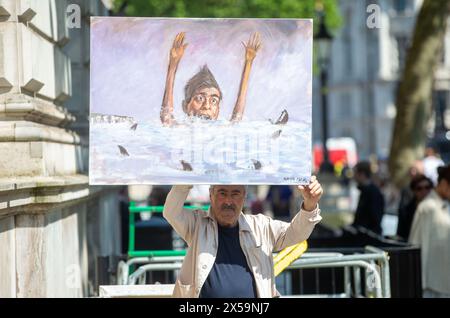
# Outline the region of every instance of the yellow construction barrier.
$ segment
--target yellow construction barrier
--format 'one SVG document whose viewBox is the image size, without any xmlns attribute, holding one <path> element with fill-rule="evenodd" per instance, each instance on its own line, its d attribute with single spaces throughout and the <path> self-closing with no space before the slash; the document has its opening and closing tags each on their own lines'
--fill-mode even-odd
<svg viewBox="0 0 450 318">
<path fill-rule="evenodd" d="M 306 251 L 308 246 L 306 241 L 297 244 L 286 248 L 279 252 L 274 258 L 274 271 L 276 277 L 293 262 L 297 259 Z"/>
</svg>

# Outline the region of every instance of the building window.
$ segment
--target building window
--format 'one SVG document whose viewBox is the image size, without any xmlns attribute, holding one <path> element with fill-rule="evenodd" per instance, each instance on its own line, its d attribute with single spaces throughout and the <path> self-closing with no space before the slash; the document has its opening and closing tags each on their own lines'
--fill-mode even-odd
<svg viewBox="0 0 450 318">
<path fill-rule="evenodd" d="M 400 15 L 404 14 L 407 8 L 407 0 L 394 0 L 393 5 L 394 3 L 394 9 L 398 15 Z"/>
<path fill-rule="evenodd" d="M 446 55 L 447 47 L 448 43 L 446 39 L 444 42 L 444 44 L 439 54 L 440 54 L 439 58 L 439 62 L 441 65 L 445 65 L 446 63 Z"/>
<path fill-rule="evenodd" d="M 435 131 L 436 133 L 440 132 L 447 131 L 448 123 L 448 118 L 446 121 L 447 114 L 448 96 L 449 92 L 442 90 L 438 90 L 433 92 L 433 107 L 435 118 Z"/>
<path fill-rule="evenodd" d="M 340 111 L 337 117 L 341 120 L 351 120 L 351 119 L 353 115 L 352 109 L 351 98 L 349 93 L 341 93 L 340 100 L 340 108 L 339 106 Z"/>
<path fill-rule="evenodd" d="M 398 68 L 399 74 L 403 69 L 405 65 L 406 61 L 407 52 L 409 48 L 409 39 L 405 36 L 398 36 L 396 39 L 398 58 Z"/>
<path fill-rule="evenodd" d="M 343 44 L 344 52 L 343 51 L 344 64 L 343 62 L 345 72 L 349 78 L 352 74 L 353 53 L 352 44 L 352 40 L 351 23 L 352 14 L 350 9 L 348 9 L 345 13 L 346 18 L 345 22 L 346 21 L 345 25 L 343 29 Z"/>
</svg>

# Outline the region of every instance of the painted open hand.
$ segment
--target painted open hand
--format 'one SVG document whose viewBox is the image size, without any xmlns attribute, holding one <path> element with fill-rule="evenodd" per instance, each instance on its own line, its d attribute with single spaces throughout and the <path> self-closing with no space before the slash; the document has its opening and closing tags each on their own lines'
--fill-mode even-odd
<svg viewBox="0 0 450 318">
<path fill-rule="evenodd" d="M 259 50 L 261 46 L 261 41 L 259 32 L 255 32 L 250 38 L 247 43 L 243 42 L 242 43 L 244 46 L 246 50 L 246 61 L 253 61 L 253 60 L 256 56 L 257 51 Z"/>
<path fill-rule="evenodd" d="M 305 186 L 299 185 L 298 188 L 300 191 L 302 195 L 304 200 L 303 203 L 303 208 L 307 211 L 311 211 L 315 209 L 323 193 L 323 190 L 321 185 L 318 181 L 316 177 L 317 176 L 312 176 L 309 184 Z"/>
<path fill-rule="evenodd" d="M 181 32 L 176 35 L 172 47 L 170 51 L 170 61 L 173 62 L 178 63 L 181 59 L 184 54 L 185 49 L 188 45 L 189 44 L 185 43 L 184 44 L 185 32 Z"/>
</svg>

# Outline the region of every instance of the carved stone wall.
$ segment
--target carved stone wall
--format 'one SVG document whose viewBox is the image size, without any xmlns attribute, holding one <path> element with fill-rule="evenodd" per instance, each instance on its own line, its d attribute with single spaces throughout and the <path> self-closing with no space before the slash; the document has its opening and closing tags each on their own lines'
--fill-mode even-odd
<svg viewBox="0 0 450 318">
<path fill-rule="evenodd" d="M 82 297 L 94 294 L 95 266 L 96 257 L 120 253 L 120 223 L 117 187 L 88 187 L 89 87 L 89 32 L 90 16 L 107 15 L 108 11 L 100 0 L 0 0 L 0 297 Z M 81 10 L 81 28 L 69 28 L 66 23 L 68 4 L 78 5 Z"/>
</svg>

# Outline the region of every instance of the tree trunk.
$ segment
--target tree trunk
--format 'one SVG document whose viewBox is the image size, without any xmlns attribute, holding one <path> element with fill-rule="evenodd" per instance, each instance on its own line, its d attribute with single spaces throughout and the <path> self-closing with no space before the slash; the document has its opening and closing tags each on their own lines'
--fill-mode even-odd
<svg viewBox="0 0 450 318">
<path fill-rule="evenodd" d="M 450 13 L 450 1 L 424 0 L 422 7 L 417 18 L 411 47 L 408 52 L 403 74 L 397 91 L 396 102 L 397 112 L 391 146 L 389 162 L 389 169 L 392 180 L 398 187 L 404 187 L 409 181 L 408 170 L 416 160 L 423 158 L 426 135 L 426 124 L 430 116 L 433 86 L 435 70 L 439 62 L 439 57 L 442 52 L 447 23 Z"/>
</svg>

